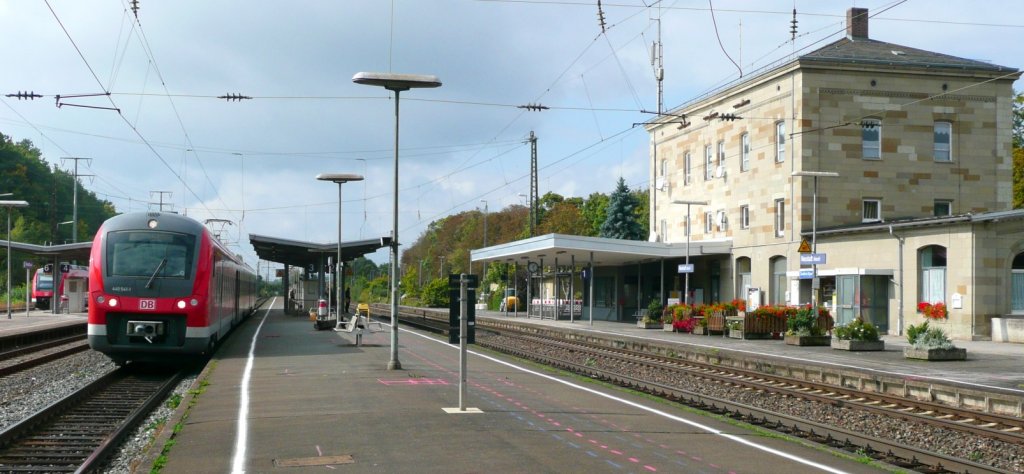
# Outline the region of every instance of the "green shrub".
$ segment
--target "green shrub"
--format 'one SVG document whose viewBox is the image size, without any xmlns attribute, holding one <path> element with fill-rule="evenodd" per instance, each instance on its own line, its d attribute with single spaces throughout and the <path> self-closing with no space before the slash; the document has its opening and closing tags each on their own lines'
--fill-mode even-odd
<svg viewBox="0 0 1024 474">
<path fill-rule="evenodd" d="M 833 333 L 837 339 L 844 340 L 873 341 L 878 341 L 879 337 L 878 330 L 874 325 L 859 318 L 848 324 L 841 326 L 836 326 Z"/>
<path fill-rule="evenodd" d="M 955 347 L 941 328 L 935 327 L 929 329 L 917 337 L 913 345 L 917 349 L 951 349 Z"/>
<path fill-rule="evenodd" d="M 432 280 L 425 285 L 422 290 L 420 296 L 422 302 L 425 306 L 430 307 L 439 308 L 448 307 L 449 303 L 448 282 L 446 278 L 438 278 Z"/>
<path fill-rule="evenodd" d="M 915 344 L 918 338 L 929 329 L 928 321 L 924 321 L 921 325 L 912 325 L 908 326 L 907 331 L 907 337 L 908 341 L 911 345 Z"/>
<path fill-rule="evenodd" d="M 787 334 L 801 336 L 818 336 L 822 335 L 822 330 L 816 326 L 816 316 L 813 308 L 809 307 L 802 307 L 786 319 L 787 329 Z"/>
<path fill-rule="evenodd" d="M 662 306 L 658 300 L 652 299 L 649 304 L 647 310 L 647 314 L 644 318 L 646 322 L 657 322 L 661 321 L 663 310 Z"/>
</svg>

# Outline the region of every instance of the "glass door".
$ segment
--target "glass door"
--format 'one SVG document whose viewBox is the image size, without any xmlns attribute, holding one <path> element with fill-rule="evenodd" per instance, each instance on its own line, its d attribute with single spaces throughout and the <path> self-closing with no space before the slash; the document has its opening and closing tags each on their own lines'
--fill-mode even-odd
<svg viewBox="0 0 1024 474">
<path fill-rule="evenodd" d="M 835 318 L 836 325 L 844 325 L 850 323 L 856 316 L 859 310 L 858 303 L 858 275 L 841 275 L 836 277 L 837 303 Z"/>
</svg>

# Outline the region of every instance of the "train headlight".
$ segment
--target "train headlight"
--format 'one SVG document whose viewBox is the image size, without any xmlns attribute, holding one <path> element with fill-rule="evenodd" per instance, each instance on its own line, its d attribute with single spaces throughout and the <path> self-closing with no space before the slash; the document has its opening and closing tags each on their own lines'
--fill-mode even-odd
<svg viewBox="0 0 1024 474">
<path fill-rule="evenodd" d="M 113 298 L 113 297 L 109 299 L 108 303 L 110 307 L 116 307 L 118 303 L 118 302 L 117 298 Z"/>
<path fill-rule="evenodd" d="M 155 219 L 149 219 L 147 223 L 147 226 L 151 229 L 156 229 L 158 225 L 158 221 Z"/>
<path fill-rule="evenodd" d="M 186 307 L 186 302 L 183 300 L 179 300 L 176 305 L 177 305 L 178 309 L 185 309 Z"/>
<path fill-rule="evenodd" d="M 100 295 L 96 298 L 97 303 L 102 304 L 106 301 L 105 300 L 104 296 Z"/>
<path fill-rule="evenodd" d="M 193 307 L 198 306 L 199 302 L 197 299 L 194 298 L 190 300 L 190 303 Z"/>
</svg>

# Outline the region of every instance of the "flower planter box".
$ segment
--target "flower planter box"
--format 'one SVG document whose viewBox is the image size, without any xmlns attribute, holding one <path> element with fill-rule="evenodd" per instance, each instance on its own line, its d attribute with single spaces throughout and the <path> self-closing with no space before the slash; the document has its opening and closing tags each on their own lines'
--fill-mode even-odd
<svg viewBox="0 0 1024 474">
<path fill-rule="evenodd" d="M 695 326 L 692 333 L 695 335 L 705 335 L 706 333 L 706 328 L 703 326 Z"/>
<path fill-rule="evenodd" d="M 838 350 L 857 351 L 884 351 L 884 341 L 881 340 L 877 341 L 851 340 L 831 339 L 831 347 Z"/>
<path fill-rule="evenodd" d="M 784 340 L 787 345 L 808 346 L 829 346 L 831 343 L 831 336 L 808 336 L 786 335 Z"/>
<path fill-rule="evenodd" d="M 733 338 L 739 339 L 743 339 L 744 338 L 744 334 L 742 330 L 740 329 L 729 329 L 728 333 L 728 337 Z"/>
<path fill-rule="evenodd" d="M 650 322 L 638 321 L 636 327 L 646 329 L 654 329 L 662 327 L 662 322 Z"/>
<path fill-rule="evenodd" d="M 910 359 L 916 359 L 932 361 L 966 360 L 966 348 L 941 349 L 937 348 L 929 349 L 919 349 L 912 347 L 904 347 L 904 357 Z"/>
<path fill-rule="evenodd" d="M 673 323 L 663 323 L 663 331 L 668 332 L 674 332 L 674 328 L 672 324 Z"/>
</svg>

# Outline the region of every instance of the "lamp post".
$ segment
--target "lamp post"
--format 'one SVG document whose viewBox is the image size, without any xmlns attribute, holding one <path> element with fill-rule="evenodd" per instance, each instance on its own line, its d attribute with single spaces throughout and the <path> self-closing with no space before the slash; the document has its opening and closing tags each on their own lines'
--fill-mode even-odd
<svg viewBox="0 0 1024 474">
<path fill-rule="evenodd" d="M 794 177 L 813 177 L 812 216 L 812 253 L 816 253 L 816 228 L 817 206 L 818 177 L 839 177 L 838 172 L 808 171 L 795 171 L 790 175 Z M 812 263 L 812 285 L 811 294 L 815 317 L 819 316 L 818 302 L 817 273 L 817 263 Z"/>
<path fill-rule="evenodd" d="M 364 180 L 363 176 L 355 174 L 321 173 L 316 176 L 317 180 L 334 182 L 338 184 L 338 215 L 337 236 L 338 240 L 337 247 L 337 256 L 335 268 L 337 291 L 337 299 L 336 297 L 337 310 L 336 329 L 341 323 L 341 309 L 344 305 L 343 290 L 344 279 L 342 273 L 342 254 L 341 250 L 342 244 L 342 185 L 347 182 Z"/>
<path fill-rule="evenodd" d="M 354 83 L 382 87 L 393 92 L 395 96 L 395 123 L 394 154 L 393 227 L 390 245 L 391 263 L 391 356 L 388 366 L 388 370 L 400 370 L 401 366 L 398 356 L 398 302 L 399 294 L 398 267 L 399 263 L 398 258 L 398 228 L 399 126 L 399 106 L 400 92 L 415 88 L 435 88 L 442 85 L 437 76 L 385 73 L 357 72 L 352 79 Z"/>
<path fill-rule="evenodd" d="M 691 224 L 690 213 L 692 204 L 693 205 L 707 206 L 708 201 L 675 200 L 674 200 L 673 199 L 672 204 L 685 204 L 687 207 L 687 215 L 685 223 L 686 227 L 685 231 L 686 237 L 686 251 L 685 262 L 687 266 L 689 270 L 689 259 L 690 253 L 689 248 L 690 244 Z M 684 304 L 691 304 L 689 300 L 689 286 L 688 284 L 690 271 L 685 272 L 684 281 Z"/>
<path fill-rule="evenodd" d="M 0 200 L 0 206 L 7 207 L 7 232 L 6 236 L 7 244 L 7 252 L 6 256 L 7 264 L 7 286 L 6 290 L 7 298 L 7 318 L 12 320 L 11 302 L 10 298 L 11 288 L 11 218 L 12 208 L 17 207 L 26 207 L 29 205 L 27 201 L 19 200 L 20 201 L 4 200 Z M 28 298 L 26 298 L 26 306 L 28 302 Z"/>
</svg>

